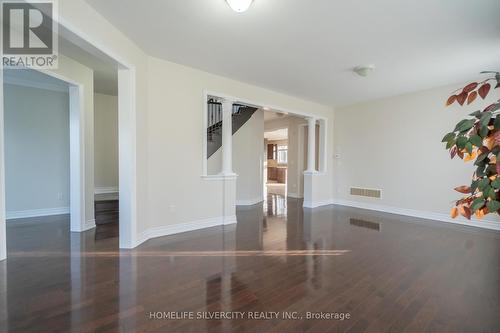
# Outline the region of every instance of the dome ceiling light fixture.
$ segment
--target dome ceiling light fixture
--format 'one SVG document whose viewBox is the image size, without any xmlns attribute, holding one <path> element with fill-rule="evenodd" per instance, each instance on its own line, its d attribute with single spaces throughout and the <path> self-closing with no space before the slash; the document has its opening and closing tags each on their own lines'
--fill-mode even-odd
<svg viewBox="0 0 500 333">
<path fill-rule="evenodd" d="M 354 72 L 360 76 L 365 77 L 369 75 L 375 68 L 375 65 L 371 64 L 369 65 L 365 65 L 357 66 L 353 69 L 353 73 Z"/>
<path fill-rule="evenodd" d="M 253 1 L 254 0 L 226 0 L 226 1 L 231 8 L 232 9 L 236 12 L 241 13 L 247 11 L 250 6 Z"/>
</svg>

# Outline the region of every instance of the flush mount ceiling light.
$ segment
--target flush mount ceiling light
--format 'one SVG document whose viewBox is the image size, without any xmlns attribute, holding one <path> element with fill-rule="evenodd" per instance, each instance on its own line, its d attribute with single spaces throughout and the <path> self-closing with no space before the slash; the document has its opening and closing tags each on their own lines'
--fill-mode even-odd
<svg viewBox="0 0 500 333">
<path fill-rule="evenodd" d="M 228 4 L 234 11 L 239 13 L 244 12 L 248 9 L 253 1 L 254 0 L 226 0 Z"/>
<path fill-rule="evenodd" d="M 361 66 L 356 66 L 353 70 L 354 72 L 360 76 L 365 77 L 369 75 L 375 68 L 375 66 L 373 65 L 365 65 Z"/>
</svg>

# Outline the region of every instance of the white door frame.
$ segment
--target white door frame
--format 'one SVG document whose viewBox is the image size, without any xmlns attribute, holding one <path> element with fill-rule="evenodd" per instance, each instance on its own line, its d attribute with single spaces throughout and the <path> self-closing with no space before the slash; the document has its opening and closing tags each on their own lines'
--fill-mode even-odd
<svg viewBox="0 0 500 333">
<path fill-rule="evenodd" d="M 136 75 L 135 66 L 131 65 L 126 62 L 104 45 L 91 38 L 68 22 L 59 16 L 59 24 L 85 42 L 91 45 L 104 54 L 115 61 L 119 66 L 118 75 L 119 92 L 118 96 L 119 132 L 119 187 L 120 203 L 119 212 L 120 216 L 119 231 L 119 248 L 133 248 L 137 246 L 137 218 L 136 143 Z M 81 175 L 85 169 L 83 163 L 85 162 L 84 153 L 84 131 L 80 129 L 84 122 L 80 121 L 79 146 L 79 152 L 75 151 L 81 158 L 78 165 L 72 165 L 71 180 L 77 182 L 71 192 L 71 201 L 76 203 L 73 211 L 73 205 L 70 212 L 75 216 L 75 220 L 72 219 L 72 229 L 78 225 L 82 229 L 81 225 L 85 223 L 85 199 L 84 184 L 85 177 Z M 6 243 L 5 200 L 5 167 L 4 144 L 4 116 L 3 79 L 3 65 L 0 64 L 0 106 L 0 261 L 7 258 Z M 70 91 L 70 100 L 73 95 L 73 102 L 78 100 L 78 104 L 69 102 L 73 110 L 82 109 L 83 98 L 75 99 L 77 95 L 82 97 L 83 87 L 73 82 L 73 87 Z M 80 223 L 77 224 L 76 217 L 79 217 Z M 78 181 L 75 174 L 79 174 Z"/>
</svg>

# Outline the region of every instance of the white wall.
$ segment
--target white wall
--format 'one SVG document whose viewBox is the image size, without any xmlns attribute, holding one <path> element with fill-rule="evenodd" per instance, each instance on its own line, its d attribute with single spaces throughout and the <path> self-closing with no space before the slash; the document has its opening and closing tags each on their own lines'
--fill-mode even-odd
<svg viewBox="0 0 500 333">
<path fill-rule="evenodd" d="M 263 201 L 263 172 L 262 168 L 263 162 L 262 149 L 262 145 L 264 137 L 264 115 L 262 110 L 257 110 L 247 122 L 237 131 L 233 137 L 233 166 L 234 172 L 238 174 L 236 186 L 236 200 L 237 204 L 248 205 Z"/>
<path fill-rule="evenodd" d="M 70 167 L 69 148 L 69 93 L 15 85 L 5 84 L 4 88 L 5 150 L 6 204 L 7 218 L 21 217 L 42 211 L 58 213 L 69 213 L 69 171 Z"/>
<path fill-rule="evenodd" d="M 452 130 L 457 122 L 475 110 L 482 109 L 500 97 L 500 89 L 491 92 L 488 101 L 477 101 L 470 106 L 462 107 L 456 105 L 446 108 L 444 104 L 451 92 L 463 86 L 459 84 L 450 86 L 379 100 L 337 109 L 335 113 L 335 152 L 340 154 L 340 158 L 335 160 L 335 195 L 337 200 L 358 202 L 448 215 L 453 201 L 461 196 L 452 189 L 458 186 L 470 184 L 471 177 L 475 169 L 472 162 L 466 163 L 458 159 L 451 160 L 441 140 L 444 135 Z M 349 195 L 350 186 L 383 189 L 382 200 Z M 489 219 L 495 217 L 490 214 Z"/>
<path fill-rule="evenodd" d="M 331 108 L 222 77 L 151 57 L 147 66 L 153 70 L 149 71 L 148 125 L 149 133 L 148 156 L 149 174 L 149 201 L 150 227 L 197 221 L 201 219 L 219 217 L 223 213 L 222 192 L 222 181 L 209 181 L 202 178 L 203 168 L 203 122 L 204 89 L 255 102 L 259 105 L 279 106 L 285 109 L 305 112 L 334 119 Z M 331 193 L 333 176 L 329 172 L 322 185 Z M 262 140 L 258 154 L 262 154 Z"/>
<path fill-rule="evenodd" d="M 96 191 L 111 190 L 117 190 L 119 181 L 118 168 L 118 97 L 96 93 L 94 95 L 94 170 L 95 174 L 94 178 Z"/>
<path fill-rule="evenodd" d="M 263 197 L 262 148 L 262 144 L 264 137 L 264 119 L 262 110 L 257 110 L 252 116 L 233 136 L 233 161 L 233 171 L 238 175 L 236 186 L 236 200 L 238 205 L 250 205 L 262 201 Z M 207 175 L 215 175 L 220 173 L 222 169 L 222 149 L 220 148 L 207 160 Z"/>
<path fill-rule="evenodd" d="M 137 239 L 138 235 L 147 235 L 148 229 L 222 216 L 223 208 L 222 196 L 223 186 L 221 182 L 204 180 L 201 176 L 203 172 L 202 154 L 203 144 L 203 113 L 204 99 L 203 90 L 207 89 L 258 102 L 262 105 L 312 114 L 328 118 L 330 127 L 333 123 L 333 109 L 329 107 L 190 68 L 147 56 L 142 50 L 83 0 L 74 0 L 59 2 L 59 20 L 71 30 L 83 33 L 85 38 L 132 69 L 134 81 L 121 82 L 129 84 L 135 93 L 132 97 L 133 109 L 124 115 L 120 105 L 120 135 L 126 135 L 124 142 L 131 148 L 126 153 L 127 165 L 119 164 L 130 176 L 130 212 L 133 228 L 131 238 L 122 246 L 136 246 L 142 239 Z M 322 183 L 323 192 L 331 196 L 333 176 L 329 157 L 329 170 Z M 120 94 L 119 100 L 125 110 L 129 105 L 128 96 Z M 0 220 L 0 239 L 4 231 L 4 221 Z M 94 185 L 93 172 L 89 177 Z"/>
</svg>

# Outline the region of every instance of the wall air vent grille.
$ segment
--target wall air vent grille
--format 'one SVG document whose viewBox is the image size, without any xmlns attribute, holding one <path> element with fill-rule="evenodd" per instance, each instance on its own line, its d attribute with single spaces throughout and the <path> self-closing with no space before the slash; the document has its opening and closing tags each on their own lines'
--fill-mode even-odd
<svg viewBox="0 0 500 333">
<path fill-rule="evenodd" d="M 350 224 L 355 226 L 369 229 L 374 230 L 380 231 L 380 223 L 373 222 L 359 219 L 351 218 L 350 220 Z"/>
<path fill-rule="evenodd" d="M 375 198 L 381 198 L 382 190 L 376 189 L 357 188 L 351 187 L 350 190 L 350 194 L 352 195 L 368 197 Z"/>
</svg>

